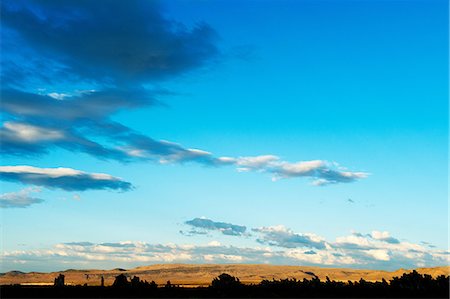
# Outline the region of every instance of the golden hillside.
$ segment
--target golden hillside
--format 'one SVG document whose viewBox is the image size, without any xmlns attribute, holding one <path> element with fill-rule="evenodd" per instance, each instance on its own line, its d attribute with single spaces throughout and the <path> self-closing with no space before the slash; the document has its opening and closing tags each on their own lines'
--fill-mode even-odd
<svg viewBox="0 0 450 299">
<path fill-rule="evenodd" d="M 377 270 L 368 270 L 337 268 L 328 268 L 303 266 L 254 265 L 232 264 L 159 264 L 126 270 L 122 269 L 104 270 L 68 270 L 59 272 L 45 273 L 32 272 L 26 273 L 15 271 L 5 273 L 0 276 L 0 284 L 18 284 L 29 283 L 52 284 L 55 277 L 61 273 L 65 275 L 66 284 L 78 284 L 99 285 L 102 275 L 105 280 L 105 285 L 112 284 L 116 276 L 122 273 L 128 276 L 139 276 L 142 280 L 153 281 L 159 284 L 164 284 L 169 280 L 174 284 L 190 286 L 208 285 L 216 277 L 222 273 L 227 273 L 237 277 L 244 283 L 258 283 L 264 279 L 277 279 L 292 278 L 301 279 L 305 278 L 309 279 L 316 276 L 323 280 L 328 276 L 332 280 L 346 281 L 350 280 L 355 281 L 362 278 L 369 281 L 374 281 L 384 279 L 388 280 L 395 276 L 400 276 L 404 273 L 413 270 L 400 269 L 392 272 Z M 450 266 L 422 268 L 415 269 L 422 274 L 428 274 L 434 277 L 440 275 L 450 275 Z"/>
</svg>

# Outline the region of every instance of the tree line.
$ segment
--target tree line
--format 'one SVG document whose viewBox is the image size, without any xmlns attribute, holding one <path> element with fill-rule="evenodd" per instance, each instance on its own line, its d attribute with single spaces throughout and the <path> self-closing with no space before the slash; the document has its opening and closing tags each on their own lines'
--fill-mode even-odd
<svg viewBox="0 0 450 299">
<path fill-rule="evenodd" d="M 23 286 L 17 285 L 0 287 L 2 298 L 50 297 L 57 298 L 80 298 L 87 297 L 106 298 L 110 297 L 121 298 L 137 298 L 141 297 L 154 298 L 237 298 L 321 298 L 393 298 L 406 297 L 449 298 L 449 276 L 441 275 L 434 278 L 430 275 L 423 275 L 414 270 L 409 273 L 405 273 L 400 277 L 395 277 L 388 281 L 384 280 L 373 282 L 363 280 L 346 282 L 331 280 L 327 277 L 323 282 L 316 275 L 311 279 L 296 280 L 298 279 L 263 280 L 257 284 L 244 284 L 236 277 L 224 273 L 213 279 L 210 286 L 190 288 L 179 286 L 168 281 L 164 286 L 158 286 L 154 281 L 148 282 L 135 276 L 130 279 L 124 274 L 117 275 L 112 286 L 70 286 L 64 285 L 64 276 L 61 275 L 55 279 L 54 287 L 32 286 Z"/>
</svg>

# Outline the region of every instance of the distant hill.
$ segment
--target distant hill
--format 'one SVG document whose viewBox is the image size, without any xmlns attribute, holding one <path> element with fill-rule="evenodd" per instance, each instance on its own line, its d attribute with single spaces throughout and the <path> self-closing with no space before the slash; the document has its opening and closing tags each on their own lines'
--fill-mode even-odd
<svg viewBox="0 0 450 299">
<path fill-rule="evenodd" d="M 18 270 L 0 274 L 0 284 L 45 284 L 52 283 L 55 277 L 61 273 L 65 275 L 66 284 L 79 284 L 100 285 L 101 275 L 105 280 L 105 285 L 111 285 L 117 275 L 124 274 L 129 277 L 138 276 L 141 280 L 154 281 L 159 284 L 164 284 L 169 280 L 174 284 L 186 286 L 202 286 L 209 285 L 213 279 L 222 273 L 227 273 L 237 277 L 244 283 L 258 283 L 264 279 L 279 279 L 292 278 L 301 279 L 305 278 L 310 279 L 316 276 L 323 280 L 328 276 L 331 280 L 344 281 L 356 281 L 362 278 L 368 281 L 378 281 L 383 278 L 388 280 L 395 276 L 400 276 L 413 270 L 401 269 L 394 271 L 348 269 L 342 268 L 328 268 L 303 266 L 254 265 L 232 264 L 161 264 L 141 267 L 127 270 L 118 268 L 110 270 L 68 270 L 59 272 L 43 273 L 36 272 L 24 273 Z M 415 269 L 420 273 L 434 276 L 450 274 L 450 266 L 442 266 L 444 267 L 422 268 Z"/>
<path fill-rule="evenodd" d="M 0 276 L 5 275 L 14 276 L 26 274 L 25 272 L 17 271 L 9 271 L 11 272 L 4 273 L 0 273 Z"/>
</svg>

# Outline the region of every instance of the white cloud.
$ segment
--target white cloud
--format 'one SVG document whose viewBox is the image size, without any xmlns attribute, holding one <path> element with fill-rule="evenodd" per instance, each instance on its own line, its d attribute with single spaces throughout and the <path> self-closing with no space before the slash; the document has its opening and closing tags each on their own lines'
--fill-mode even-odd
<svg viewBox="0 0 450 299">
<path fill-rule="evenodd" d="M 316 170 L 325 166 L 327 166 L 325 162 L 321 160 L 314 160 L 310 161 L 305 161 L 294 163 L 283 163 L 280 167 L 281 172 L 285 174 L 287 176 L 301 176 Z"/>
<path fill-rule="evenodd" d="M 350 172 L 341 167 L 337 163 L 321 160 L 301 161 L 293 163 L 281 160 L 278 156 L 272 155 L 247 156 L 239 157 L 221 157 L 217 158 L 210 152 L 194 148 L 186 148 L 176 143 L 163 140 L 157 141 L 145 136 L 137 134 L 125 127 L 113 123 L 95 126 L 89 130 L 82 129 L 83 132 L 96 132 L 97 136 L 105 133 L 109 136 L 106 141 L 107 144 L 101 144 L 82 135 L 76 130 L 67 125 L 63 126 L 54 123 L 52 127 L 37 126 L 33 123 L 6 121 L 0 129 L 0 136 L 6 145 L 1 149 L 8 154 L 41 154 L 47 152 L 50 147 L 62 147 L 69 150 L 86 152 L 98 157 L 128 161 L 158 161 L 162 164 L 196 162 L 204 165 L 219 166 L 234 165 L 239 172 L 265 172 L 271 174 L 273 180 L 298 177 L 307 177 L 311 179 L 313 185 L 321 186 L 331 184 L 353 182 L 367 177 L 369 173 L 361 172 Z M 29 112 L 33 115 L 42 110 L 38 107 L 31 107 L 32 111 L 21 111 L 26 114 Z M 69 102 L 74 101 L 55 101 L 52 97 L 51 102 Z M 87 110 L 95 110 L 95 106 Z M 76 120 L 80 116 L 73 116 Z"/>
<path fill-rule="evenodd" d="M 193 263 L 246 263 L 308 265 L 395 270 L 401 268 L 408 268 L 438 266 L 447 265 L 450 261 L 448 252 L 444 250 L 426 249 L 417 244 L 406 243 L 392 244 L 373 239 L 369 234 L 364 237 L 349 236 L 340 238 L 341 241 L 352 242 L 356 245 L 365 245 L 361 247 L 341 247 L 342 243 L 337 242 L 326 242 L 327 246 L 321 248 L 305 249 L 300 246 L 295 248 L 271 247 L 243 247 L 227 246 L 214 241 L 204 245 L 184 244 L 155 244 L 139 241 L 126 241 L 114 243 L 100 243 L 96 244 L 88 242 L 60 243 L 50 249 L 9 251 L 3 253 L 4 268 L 17 269 L 17 262 L 22 263 L 23 267 L 45 267 L 51 264 L 56 269 L 61 269 L 63 265 L 75 267 L 88 262 L 91 267 L 131 267 L 140 266 L 150 263 L 176 263 L 180 262 Z M 275 226 L 268 230 L 272 232 L 287 232 L 293 235 L 305 235 L 307 234 L 294 233 L 282 226 Z M 310 233 L 317 241 L 325 239 Z M 362 242 L 361 238 L 367 238 L 368 242 Z"/>
<path fill-rule="evenodd" d="M 145 150 L 134 147 L 128 146 L 121 146 L 123 147 L 118 147 L 118 151 L 119 150 L 123 152 L 127 155 L 131 157 L 140 158 L 149 158 L 148 154 Z"/>
<path fill-rule="evenodd" d="M 260 234 L 260 238 L 257 239 L 258 242 L 265 244 L 286 248 L 294 248 L 298 247 L 315 248 L 324 249 L 326 243 L 324 239 L 314 234 L 310 233 L 295 233 L 291 230 L 282 225 L 275 226 L 255 228 L 251 230 Z"/>
<path fill-rule="evenodd" d="M 244 261 L 244 257 L 237 255 L 217 254 L 207 254 L 203 256 L 203 258 L 205 261 L 213 263 L 214 262 L 223 262 L 238 263 Z"/>
<path fill-rule="evenodd" d="M 389 261 L 390 259 L 390 257 L 387 250 L 383 249 L 369 249 L 371 250 L 367 250 L 366 253 L 371 256 L 378 260 L 385 261 Z"/>
<path fill-rule="evenodd" d="M 318 265 L 340 265 L 338 266 L 347 265 L 352 265 L 357 262 L 350 256 L 340 254 L 335 251 L 331 251 L 323 250 L 314 251 L 314 254 L 308 253 L 306 250 L 292 249 L 285 251 L 284 255 L 286 256 L 302 262 L 311 263 Z"/>
<path fill-rule="evenodd" d="M 239 236 L 246 235 L 246 227 L 244 226 L 223 222 L 219 222 L 215 221 L 205 218 L 195 218 L 184 223 L 194 228 L 192 230 L 186 233 L 182 231 L 180 233 L 190 236 L 198 234 L 206 234 L 210 231 L 220 231 L 222 234 L 230 236 Z"/>
<path fill-rule="evenodd" d="M 44 175 L 53 178 L 64 176 L 75 176 L 83 173 L 82 172 L 74 169 L 68 168 L 41 168 L 30 166 L 0 166 L 0 172 L 11 173 L 25 173 L 37 175 Z"/>
<path fill-rule="evenodd" d="M 251 156 L 235 158 L 229 157 L 221 157 L 216 159 L 216 164 L 223 165 L 235 165 L 239 172 L 246 172 L 251 171 L 272 173 L 272 180 L 275 181 L 286 178 L 304 177 L 308 177 L 312 179 L 312 185 L 321 186 L 332 184 L 353 182 L 360 179 L 366 178 L 369 174 L 365 172 L 354 172 L 348 171 L 337 163 L 321 160 L 301 161 L 293 163 L 281 160 L 278 156 L 272 155 L 263 155 L 259 156 Z"/>
<path fill-rule="evenodd" d="M 401 242 L 397 239 L 390 236 L 389 232 L 385 231 L 384 232 L 378 231 L 373 231 L 371 235 L 373 239 L 380 240 L 389 243 L 393 244 L 397 244 Z"/>
<path fill-rule="evenodd" d="M 221 246 L 221 243 L 217 241 L 212 241 L 207 244 L 210 246 Z"/>
<path fill-rule="evenodd" d="M 276 165 L 275 161 L 276 162 L 279 161 L 279 157 L 272 155 L 260 155 L 262 156 L 244 157 L 240 157 L 234 160 L 237 166 L 240 171 L 249 171 L 251 170 L 264 171 L 269 167 Z"/>
<path fill-rule="evenodd" d="M 390 237 L 390 233 L 386 231 L 383 232 L 379 231 L 373 231 L 371 235 L 373 237 L 371 238 L 378 239 L 384 239 Z"/>
<path fill-rule="evenodd" d="M 13 135 L 17 138 L 25 142 L 31 142 L 29 143 L 40 141 L 55 141 L 65 139 L 65 135 L 64 132 L 56 129 L 50 129 L 34 125 L 27 124 L 23 123 L 9 121 L 4 123 L 4 128 L 6 129 L 2 134 L 9 134 Z"/>
<path fill-rule="evenodd" d="M 132 185 L 118 177 L 114 177 L 108 174 L 100 173 L 88 173 L 69 168 L 41 168 L 30 166 L 0 166 L 0 179 L 3 180 L 17 182 L 50 188 L 57 188 L 69 191 L 82 191 L 90 189 L 107 189 L 127 191 L 131 189 Z"/>
<path fill-rule="evenodd" d="M 51 92 L 53 93 L 48 93 L 47 95 L 57 100 L 62 100 L 67 97 L 70 97 L 71 95 L 63 93 Z"/>
<path fill-rule="evenodd" d="M 339 244 L 350 244 L 355 245 L 359 247 L 370 247 L 372 244 L 369 239 L 368 239 L 365 237 L 352 234 L 353 235 L 341 237 L 336 238 L 336 243 Z"/>
<path fill-rule="evenodd" d="M 160 156 L 159 161 L 161 164 L 176 163 L 181 163 L 195 161 L 202 163 L 208 164 L 212 164 L 214 160 L 212 153 L 203 150 L 190 148 L 183 148 L 179 144 L 164 140 L 161 141 L 161 143 L 168 147 L 174 148 L 170 153 Z M 147 157 L 151 157 L 151 154 L 143 154 Z"/>
<path fill-rule="evenodd" d="M 17 192 L 4 193 L 0 195 L 0 208 L 24 208 L 29 206 L 35 204 L 43 202 L 43 200 L 39 198 L 32 197 L 31 194 L 41 192 L 40 188 L 33 187 L 29 187 L 21 190 Z"/>
</svg>

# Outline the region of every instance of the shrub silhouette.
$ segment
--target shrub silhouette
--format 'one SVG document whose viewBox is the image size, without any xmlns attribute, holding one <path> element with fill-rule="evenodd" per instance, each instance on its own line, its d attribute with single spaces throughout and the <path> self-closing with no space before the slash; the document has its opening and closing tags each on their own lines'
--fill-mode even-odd
<svg viewBox="0 0 450 299">
<path fill-rule="evenodd" d="M 119 274 L 121 275 L 116 276 L 114 283 L 113 282 L 113 287 L 125 287 L 130 286 L 130 283 L 127 278 L 124 274 Z"/>
<path fill-rule="evenodd" d="M 212 280 L 211 286 L 214 288 L 234 288 L 238 287 L 242 285 L 239 279 L 226 273 L 222 273 L 222 274 Z"/>
<path fill-rule="evenodd" d="M 54 286 L 57 287 L 63 287 L 65 284 L 65 276 L 61 274 L 59 274 L 59 276 L 54 279 Z"/>
</svg>

